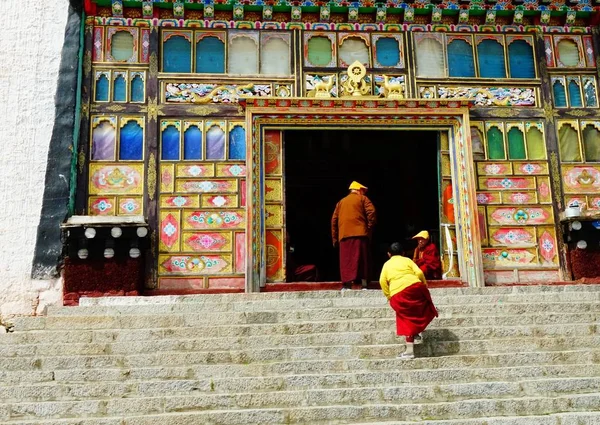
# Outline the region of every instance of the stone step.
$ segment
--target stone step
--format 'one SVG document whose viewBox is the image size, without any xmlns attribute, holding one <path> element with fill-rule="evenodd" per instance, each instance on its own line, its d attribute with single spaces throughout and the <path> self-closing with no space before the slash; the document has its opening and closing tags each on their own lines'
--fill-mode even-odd
<svg viewBox="0 0 600 425">
<path fill-rule="evenodd" d="M 396 421 L 392 420 L 383 422 L 351 422 L 341 421 L 336 424 L 371 425 L 596 425 L 600 424 L 600 412 L 571 412 L 569 413 L 554 413 L 541 416 L 530 415 L 524 416 L 499 416 L 471 419 L 452 419 L 413 421 Z M 189 425 L 199 425 L 193 414 L 180 413 L 155 415 L 143 418 L 137 417 L 112 418 L 70 419 L 46 420 L 36 421 L 35 424 L 44 425 L 155 425 L 158 420 L 162 420 L 162 425 L 168 424 Z M 8 422 L 15 425 L 32 425 L 31 421 L 18 421 Z M 277 425 L 277 423 L 272 423 L 271 425 Z M 291 422 L 281 422 L 282 424 Z"/>
<path fill-rule="evenodd" d="M 338 308 L 373 307 L 387 307 L 387 301 L 379 291 L 360 291 L 361 296 L 348 296 L 341 294 L 324 298 L 288 299 L 265 299 L 255 298 L 247 300 L 224 299 L 220 301 L 211 301 L 200 299 L 196 302 L 189 301 L 151 304 L 146 302 L 147 298 L 141 297 L 132 297 L 112 298 L 114 304 L 85 304 L 78 307 L 69 307 L 51 308 L 48 312 L 49 316 L 90 315 L 101 315 L 118 313 L 125 314 L 158 314 L 181 313 L 204 311 L 217 312 L 278 311 Z M 434 293 L 432 297 L 435 304 L 440 307 L 448 305 L 509 304 L 532 304 L 532 294 L 502 294 L 449 296 L 442 293 Z M 535 304 L 541 303 L 600 302 L 600 291 L 586 292 L 561 292 L 535 294 Z"/>
<path fill-rule="evenodd" d="M 128 379 L 124 380 L 75 382 L 71 380 L 54 380 L 35 384 L 22 382 L 17 385 L 0 386 L 0 398 L 4 403 L 53 400 L 70 401 L 91 398 L 122 397 L 153 397 L 166 395 L 213 394 L 259 393 L 278 391 L 294 392 L 319 389 L 378 388 L 399 387 L 418 392 L 425 387 L 437 398 L 449 399 L 449 393 L 459 387 L 462 392 L 469 391 L 478 396 L 506 396 L 504 388 L 510 388 L 510 395 L 547 395 L 551 392 L 570 392 L 595 390 L 600 389 L 600 365 L 571 366 L 552 366 L 533 368 L 508 368 L 510 373 L 502 373 L 503 369 L 455 369 L 394 372 L 361 372 L 332 374 L 290 375 L 266 377 L 243 377 L 195 379 L 146 380 Z M 551 377 L 540 378 L 535 372 L 552 373 Z"/>
<path fill-rule="evenodd" d="M 339 308 L 290 311 L 235 312 L 217 312 L 213 313 L 199 312 L 184 314 L 167 314 L 127 315 L 121 314 L 88 316 L 82 315 L 38 317 L 22 317 L 13 319 L 14 331 L 43 330 L 108 329 L 128 329 L 181 327 L 192 326 L 203 328 L 208 322 L 212 325 L 233 325 L 275 323 L 322 322 L 356 319 L 376 319 L 393 317 L 393 311 L 388 307 Z M 600 313 L 600 302 L 577 302 L 579 303 L 529 304 L 502 304 L 471 306 L 447 306 L 439 309 L 441 317 L 462 317 L 474 315 L 520 315 L 546 313 Z"/>
<path fill-rule="evenodd" d="M 333 424 L 350 423 L 366 419 L 379 420 L 411 420 L 459 418 L 474 419 L 481 417 L 481 412 L 501 412 L 506 415 L 523 416 L 570 412 L 590 412 L 600 408 L 600 393 L 567 394 L 540 396 L 479 398 L 445 401 L 441 395 L 431 402 L 420 402 L 422 397 L 435 394 L 412 392 L 402 388 L 367 388 L 347 390 L 321 390 L 286 393 L 247 394 L 204 396 L 170 396 L 146 398 L 130 398 L 76 401 L 62 401 L 6 404 L 0 411 L 0 419 L 9 425 L 12 417 L 18 420 L 65 417 L 122 417 L 125 424 L 151 424 L 162 425 L 166 423 L 227 424 Z M 167 414 L 183 412 L 176 416 Z M 234 402 L 240 408 L 233 408 Z"/>
<path fill-rule="evenodd" d="M 238 364 L 257 367 L 261 362 L 264 367 L 273 368 L 282 363 L 292 366 L 297 362 L 334 361 L 350 362 L 358 360 L 375 360 L 380 358 L 385 362 L 401 350 L 401 344 L 381 346 L 347 346 L 275 347 L 269 348 L 221 351 L 155 352 L 131 354 L 81 355 L 14 357 L 0 357 L 0 370 L 14 371 L 79 369 L 84 368 L 117 368 L 150 367 L 156 365 L 233 365 Z M 428 368 L 434 368 L 449 362 L 456 367 L 457 362 L 474 362 L 485 361 L 487 365 L 515 365 L 514 361 L 522 361 L 531 364 L 538 358 L 575 359 L 562 361 L 567 363 L 578 362 L 586 363 L 590 362 L 595 363 L 600 359 L 600 351 L 586 347 L 586 351 L 549 351 L 506 353 L 490 353 L 483 355 L 476 361 L 471 354 L 460 354 L 451 356 L 423 357 L 415 360 L 428 362 Z M 290 373 L 302 373 L 300 370 Z M 291 372 L 271 372 L 275 373 L 289 373 Z"/>
<path fill-rule="evenodd" d="M 19 344 L 100 343 L 143 340 L 186 339 L 226 337 L 290 336 L 297 335 L 349 332 L 375 332 L 395 329 L 395 319 L 392 312 L 388 310 L 388 317 L 377 319 L 360 319 L 319 322 L 315 321 L 285 324 L 280 323 L 229 325 L 219 325 L 207 327 L 174 327 L 145 329 L 145 328 L 123 330 L 119 329 L 99 329 L 93 330 L 85 329 L 73 330 L 69 329 L 37 330 L 0 334 L 0 343 L 5 346 Z M 490 326 L 496 325 L 509 326 L 518 326 L 542 324 L 597 324 L 600 312 L 588 312 L 579 313 L 557 313 L 547 312 L 535 314 L 502 316 L 489 315 L 481 316 L 448 317 L 443 313 L 431 323 L 429 329 L 439 329 L 459 327 Z"/>
<path fill-rule="evenodd" d="M 341 346 L 345 345 L 358 347 L 360 355 L 370 355 L 376 357 L 389 356 L 404 348 L 404 338 L 396 336 L 390 324 L 387 331 L 310 333 L 305 334 L 199 338 L 151 338 L 127 341 L 126 334 L 117 342 L 78 343 L 74 342 L 59 343 L 13 344 L 0 345 L 0 358 L 23 357 L 96 355 L 127 355 L 152 352 L 213 352 L 239 350 L 260 349 L 268 347 L 275 347 L 279 349 L 296 347 Z M 460 353 L 523 352 L 542 350 L 558 350 L 571 349 L 574 345 L 595 348 L 600 348 L 600 337 L 594 324 L 577 324 L 574 329 L 579 332 L 577 336 L 568 336 L 573 334 L 572 324 L 564 324 L 569 330 L 567 336 L 553 333 L 548 337 L 542 337 L 540 327 L 531 329 L 527 327 L 502 327 L 513 336 L 490 339 L 485 335 L 477 335 L 484 329 L 480 327 L 460 328 L 455 332 L 452 328 L 432 328 L 425 332 L 425 342 L 418 348 L 419 354 L 427 357 Z M 458 340 L 456 332 L 464 333 L 464 338 Z M 472 330 L 472 339 L 468 339 L 468 330 Z M 383 350 L 376 347 L 381 345 Z"/>
</svg>

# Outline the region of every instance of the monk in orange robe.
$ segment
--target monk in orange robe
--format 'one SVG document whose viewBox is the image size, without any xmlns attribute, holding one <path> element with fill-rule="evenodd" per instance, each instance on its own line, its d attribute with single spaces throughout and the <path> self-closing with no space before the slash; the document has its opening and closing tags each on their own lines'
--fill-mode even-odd
<svg viewBox="0 0 600 425">
<path fill-rule="evenodd" d="M 422 271 L 427 279 L 441 279 L 442 275 L 442 266 L 439 252 L 437 246 L 430 241 L 430 237 L 428 231 L 422 231 L 413 237 L 413 239 L 417 239 L 418 245 L 414 252 L 413 260 Z"/>
<path fill-rule="evenodd" d="M 337 246 L 339 241 L 340 257 L 340 273 L 343 284 L 342 290 L 350 289 L 353 282 L 361 281 L 363 289 L 367 289 L 368 277 L 370 266 L 369 243 L 376 220 L 376 211 L 371 201 L 365 194 L 368 188 L 355 181 L 349 187 L 350 193 L 337 203 L 331 222 L 333 245 Z"/>
</svg>

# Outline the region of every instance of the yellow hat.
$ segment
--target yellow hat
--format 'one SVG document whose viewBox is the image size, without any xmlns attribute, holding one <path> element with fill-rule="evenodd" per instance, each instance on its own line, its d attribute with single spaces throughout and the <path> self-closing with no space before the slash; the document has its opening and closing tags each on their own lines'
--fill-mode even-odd
<svg viewBox="0 0 600 425">
<path fill-rule="evenodd" d="M 429 235 L 428 231 L 424 231 L 426 230 L 420 232 L 411 239 L 415 239 L 420 238 L 426 239 L 429 239 Z"/>
<path fill-rule="evenodd" d="M 349 187 L 349 190 L 358 190 L 363 189 L 367 190 L 368 188 L 365 186 L 361 184 L 356 181 L 353 181 Z"/>
</svg>

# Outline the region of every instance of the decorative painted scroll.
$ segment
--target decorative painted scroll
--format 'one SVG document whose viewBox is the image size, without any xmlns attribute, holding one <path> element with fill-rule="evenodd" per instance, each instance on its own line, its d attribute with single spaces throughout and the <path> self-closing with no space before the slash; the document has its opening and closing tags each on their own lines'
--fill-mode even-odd
<svg viewBox="0 0 600 425">
<path fill-rule="evenodd" d="M 502 225 L 525 225 L 546 224 L 552 222 L 552 216 L 551 211 L 545 208 L 538 208 L 534 207 L 530 208 L 509 208 L 501 207 L 503 208 L 488 209 L 488 213 L 491 222 Z"/>
<path fill-rule="evenodd" d="M 90 215 L 105 216 L 110 216 L 115 215 L 115 208 L 116 202 L 115 197 L 89 197 L 89 209 Z"/>
<path fill-rule="evenodd" d="M 272 96 L 271 84 L 257 84 L 253 83 L 243 84 L 232 84 L 222 85 L 206 83 L 166 83 L 165 88 L 165 102 L 172 103 L 237 103 L 240 98 L 250 97 Z"/>
<path fill-rule="evenodd" d="M 267 230 L 266 235 L 266 258 L 267 262 L 266 266 L 267 268 L 266 272 L 268 281 L 281 281 L 284 279 L 283 266 L 283 232 L 280 230 Z"/>
<path fill-rule="evenodd" d="M 557 246 L 555 232 L 553 228 L 538 228 L 538 243 L 539 253 L 541 257 L 545 263 L 550 263 L 554 264 L 556 262 Z"/>
<path fill-rule="evenodd" d="M 466 99 L 473 100 L 476 105 L 481 106 L 536 106 L 536 93 L 534 88 L 524 87 L 464 87 L 438 87 L 437 92 L 438 98 L 443 99 Z"/>
<path fill-rule="evenodd" d="M 244 177 L 246 174 L 246 166 L 242 164 L 216 164 L 217 171 L 216 172 L 218 177 Z"/>
<path fill-rule="evenodd" d="M 190 196 L 186 195 L 179 195 L 175 196 L 160 196 L 160 206 L 163 207 L 188 208 L 196 208 L 200 206 L 198 195 L 194 195 Z"/>
<path fill-rule="evenodd" d="M 537 204 L 536 192 L 530 191 L 532 192 L 502 192 L 502 204 Z"/>
<path fill-rule="evenodd" d="M 200 233 L 186 233 L 183 237 L 184 247 L 195 252 L 210 251 L 231 251 L 232 247 L 232 234 L 229 232 L 204 232 Z"/>
<path fill-rule="evenodd" d="M 172 274 L 207 275 L 221 273 L 228 273 L 232 271 L 232 257 L 228 254 L 220 255 L 203 255 L 199 256 L 195 255 L 164 256 L 164 255 L 159 256 L 160 272 Z"/>
<path fill-rule="evenodd" d="M 168 193 L 173 192 L 174 188 L 174 164 L 161 164 L 160 185 L 160 191 L 164 193 Z"/>
<path fill-rule="evenodd" d="M 176 184 L 176 189 L 178 192 L 193 193 L 209 193 L 218 192 L 233 193 L 237 192 L 237 180 L 204 180 L 200 181 L 192 180 L 178 180 Z"/>
<path fill-rule="evenodd" d="M 490 241 L 493 246 L 535 246 L 535 239 L 534 228 L 498 228 L 500 229 L 493 230 L 491 234 Z"/>
<path fill-rule="evenodd" d="M 487 189 L 502 190 L 525 189 L 531 189 L 535 188 L 535 182 L 534 178 L 523 177 L 521 178 L 510 177 L 498 178 L 487 178 L 479 177 L 479 185 L 481 189 Z"/>
<path fill-rule="evenodd" d="M 567 193 L 600 193 L 600 167 L 582 166 L 576 166 L 562 165 L 564 191 Z"/>
<path fill-rule="evenodd" d="M 482 252 L 484 267 L 494 268 L 499 267 L 517 266 L 531 265 L 535 264 L 537 258 L 535 254 L 532 250 L 524 249 L 488 249 L 484 248 Z"/>
<path fill-rule="evenodd" d="M 143 208 L 143 197 L 120 197 L 118 201 L 118 205 L 119 207 L 118 211 L 118 215 L 141 215 Z"/>
<path fill-rule="evenodd" d="M 204 208 L 221 208 L 225 207 L 230 208 L 232 207 L 236 209 L 238 201 L 238 195 L 201 195 L 201 206 Z"/>
<path fill-rule="evenodd" d="M 238 210 L 236 211 L 196 211 L 184 214 L 184 229 L 223 229 L 244 228 L 245 224 L 245 210 Z"/>
<path fill-rule="evenodd" d="M 160 214 L 159 235 L 161 251 L 179 251 L 180 229 L 180 211 L 174 210 L 175 211 L 163 210 Z"/>
<path fill-rule="evenodd" d="M 191 165 L 183 164 L 177 164 L 176 169 L 176 173 L 177 177 L 187 177 L 194 178 L 209 177 L 213 177 L 215 173 L 214 168 L 214 164 L 195 164 Z"/>
<path fill-rule="evenodd" d="M 480 192 L 478 193 L 477 194 L 477 203 L 480 205 L 484 205 L 501 204 L 502 202 L 500 194 L 500 192 Z"/>
<path fill-rule="evenodd" d="M 512 163 L 508 162 L 492 162 L 488 163 L 484 162 L 477 162 L 477 173 L 480 175 L 501 175 L 512 174 Z"/>
<path fill-rule="evenodd" d="M 540 174 L 545 175 L 549 174 L 548 164 L 545 162 L 537 163 L 533 163 L 529 162 L 527 163 L 515 164 L 515 174 L 532 175 L 538 175 Z"/>
<path fill-rule="evenodd" d="M 89 194 L 134 194 L 143 195 L 143 177 L 144 169 L 143 165 L 118 165 L 90 164 L 90 174 L 91 174 Z"/>
</svg>

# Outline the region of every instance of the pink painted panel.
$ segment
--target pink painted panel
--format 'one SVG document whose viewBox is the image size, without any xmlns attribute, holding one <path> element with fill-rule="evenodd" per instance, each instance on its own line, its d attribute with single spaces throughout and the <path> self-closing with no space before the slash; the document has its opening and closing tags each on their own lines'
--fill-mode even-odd
<svg viewBox="0 0 600 425">
<path fill-rule="evenodd" d="M 247 188 L 246 184 L 246 180 L 240 180 L 240 192 L 241 206 L 244 207 L 246 206 L 246 188 Z"/>
<path fill-rule="evenodd" d="M 230 288 L 241 289 L 245 288 L 245 279 L 238 277 L 225 277 L 221 278 L 209 278 L 209 288 L 214 288 L 225 289 Z"/>
<path fill-rule="evenodd" d="M 501 228 L 494 231 L 491 235 L 492 240 L 495 242 L 494 245 L 520 245 L 529 244 L 531 245 L 535 243 L 534 235 L 525 229 L 519 228 Z"/>
<path fill-rule="evenodd" d="M 92 47 L 93 55 L 93 62 L 99 62 L 103 61 L 103 56 L 104 34 L 104 27 L 94 27 L 93 40 L 93 49 Z"/>
<path fill-rule="evenodd" d="M 240 232 L 235 234 L 235 273 L 245 273 L 246 265 L 246 237 L 245 233 Z"/>
<path fill-rule="evenodd" d="M 501 202 L 499 192 L 478 192 L 477 195 L 477 202 L 479 205 L 500 204 Z"/>
<path fill-rule="evenodd" d="M 548 174 L 548 168 L 547 164 L 543 163 L 523 163 L 518 165 L 516 174 L 536 175 L 543 174 Z"/>
<path fill-rule="evenodd" d="M 600 168 L 598 168 L 587 166 L 564 166 L 563 171 L 564 175 L 563 179 L 564 185 L 564 189 L 566 193 L 600 193 Z"/>
<path fill-rule="evenodd" d="M 189 229 L 220 229 L 243 228 L 245 227 L 245 212 L 240 210 L 234 211 L 206 211 L 194 211 L 190 213 L 185 213 L 184 226 Z"/>
<path fill-rule="evenodd" d="M 554 236 L 546 230 L 540 235 L 539 242 L 539 250 L 540 254 L 545 261 L 551 264 L 557 252 L 556 244 L 556 240 Z"/>
<path fill-rule="evenodd" d="M 205 288 L 203 278 L 169 278 L 161 277 L 159 280 L 158 290 L 197 290 Z"/>
<path fill-rule="evenodd" d="M 150 56 L 149 52 L 150 40 L 149 42 L 150 36 L 150 29 L 142 29 L 141 32 L 142 36 L 141 43 L 141 62 L 144 63 L 149 63 L 149 56 Z"/>
<path fill-rule="evenodd" d="M 184 234 L 184 244 L 196 252 L 205 251 L 226 251 L 231 250 L 231 232 L 201 232 L 203 233 Z"/>
<path fill-rule="evenodd" d="M 493 222 L 503 225 L 525 225 L 542 224 L 551 222 L 551 215 L 549 211 L 543 208 L 498 208 L 491 211 L 490 216 Z"/>
<path fill-rule="evenodd" d="M 160 272 L 164 273 L 198 275 L 210 275 L 220 273 L 232 273 L 231 260 L 231 255 L 227 254 L 214 255 L 189 255 L 159 256 Z"/>
<path fill-rule="evenodd" d="M 490 189 L 499 190 L 503 190 L 526 189 L 535 187 L 534 179 L 532 178 L 524 177 L 520 178 L 516 177 L 505 177 L 503 178 L 479 178 L 480 188 L 484 190 L 492 190 Z"/>
<path fill-rule="evenodd" d="M 90 203 L 89 212 L 90 215 L 109 216 L 115 215 L 115 198 L 111 197 L 101 197 L 90 199 Z"/>
<path fill-rule="evenodd" d="M 190 180 L 178 180 L 176 186 L 177 192 L 194 193 L 208 193 L 221 192 L 230 193 L 237 192 L 237 180 L 204 180 L 200 181 Z"/>
</svg>

